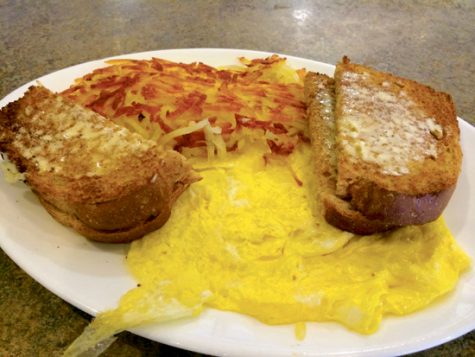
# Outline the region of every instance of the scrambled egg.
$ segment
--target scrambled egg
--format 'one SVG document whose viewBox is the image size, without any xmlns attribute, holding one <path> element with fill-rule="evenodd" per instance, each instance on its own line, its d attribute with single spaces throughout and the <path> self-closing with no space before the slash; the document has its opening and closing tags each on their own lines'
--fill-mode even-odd
<svg viewBox="0 0 475 357">
<path fill-rule="evenodd" d="M 70 353 L 96 343 L 124 329 L 143 324 L 199 314 L 204 307 L 234 311 L 252 316 L 268 324 L 296 324 L 296 334 L 300 339 L 305 335 L 305 321 L 336 321 L 356 332 L 368 334 L 376 331 L 383 316 L 407 314 L 422 308 L 454 288 L 462 271 L 469 267 L 469 259 L 453 239 L 442 218 L 430 224 L 406 227 L 389 233 L 360 237 L 339 230 L 327 224 L 321 216 L 316 196 L 317 188 L 312 186 L 312 157 L 309 145 L 301 145 L 285 160 L 264 161 L 260 150 L 249 150 L 238 155 L 229 154 L 226 159 L 203 160 L 194 164 L 204 178 L 183 194 L 175 205 L 170 219 L 163 228 L 132 244 L 127 257 L 127 265 L 139 284 L 122 298 L 117 309 L 99 314 L 83 335 L 70 347 Z"/>
</svg>

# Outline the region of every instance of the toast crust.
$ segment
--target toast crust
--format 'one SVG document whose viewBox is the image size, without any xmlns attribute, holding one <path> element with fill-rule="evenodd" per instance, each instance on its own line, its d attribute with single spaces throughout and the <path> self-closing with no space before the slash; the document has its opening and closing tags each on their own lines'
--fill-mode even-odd
<svg viewBox="0 0 475 357">
<path fill-rule="evenodd" d="M 416 196 L 409 195 L 398 192 L 392 192 L 378 186 L 372 182 L 362 180 L 350 187 L 351 201 L 351 205 L 370 219 L 378 219 L 393 225 L 402 226 L 414 224 L 422 224 L 436 220 L 442 213 L 449 201 L 455 188 L 455 184 L 439 192 Z"/>
<path fill-rule="evenodd" d="M 172 204 L 189 185 L 200 178 L 178 152 L 162 150 L 154 143 L 124 129 L 99 115 L 41 87 L 31 87 L 22 98 L 2 109 L 0 116 L 0 148 L 25 176 L 26 180 L 50 214 L 60 222 L 75 229 L 89 239 L 101 241 L 122 243 L 136 239 L 164 224 L 169 216 Z"/>
<path fill-rule="evenodd" d="M 114 243 L 118 244 L 123 243 L 127 243 L 140 238 L 146 234 L 160 228 L 169 218 L 171 211 L 170 207 L 163 208 L 157 216 L 153 216 L 146 220 L 128 228 L 107 230 L 94 228 L 80 220 L 78 217 L 67 212 L 62 211 L 57 207 L 44 200 L 40 195 L 39 200 L 51 216 L 59 222 L 66 226 L 70 227 L 82 235 L 91 240 L 104 243 Z"/>
<path fill-rule="evenodd" d="M 395 228 L 398 226 L 378 219 L 371 219 L 365 216 L 353 208 L 350 203 L 345 201 L 338 197 L 333 195 L 327 195 L 324 200 L 324 217 L 327 222 L 340 229 L 360 235 L 372 235 L 370 234 L 381 233 Z"/>
</svg>

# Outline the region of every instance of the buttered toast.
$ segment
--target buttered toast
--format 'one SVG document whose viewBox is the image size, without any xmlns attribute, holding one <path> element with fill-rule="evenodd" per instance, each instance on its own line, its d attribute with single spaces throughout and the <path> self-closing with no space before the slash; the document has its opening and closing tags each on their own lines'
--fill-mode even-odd
<svg viewBox="0 0 475 357">
<path fill-rule="evenodd" d="M 306 77 L 305 88 L 312 145 L 316 156 L 316 176 L 327 182 L 324 196 L 325 216 L 328 221 L 339 228 L 361 234 L 369 234 L 404 225 L 425 223 L 434 220 L 441 214 L 452 194 L 460 172 L 462 155 L 459 140 L 459 130 L 454 107 L 450 96 L 418 83 L 360 65 L 352 64 L 346 56 L 337 66 L 334 79 L 327 76 L 310 72 Z M 321 162 L 327 162 L 322 166 L 331 168 L 329 173 L 322 172 Z M 331 136 L 332 145 L 327 145 Z M 332 122 L 330 130 L 327 122 Z"/>
<path fill-rule="evenodd" d="M 178 152 L 162 150 L 154 143 L 115 124 L 111 121 L 40 86 L 32 86 L 22 98 L 4 107 L 0 113 L 0 148 L 25 176 L 26 181 L 37 195 L 43 205 L 54 218 L 63 224 L 71 227 L 89 239 L 105 242 L 120 243 L 132 241 L 163 225 L 169 217 L 172 204 L 187 187 L 200 178 Z"/>
<path fill-rule="evenodd" d="M 309 131 L 313 149 L 315 164 L 314 169 L 318 187 L 318 195 L 317 199 L 323 206 L 323 215 L 329 223 L 341 229 L 359 234 L 370 234 L 387 230 L 393 227 L 393 225 L 365 217 L 362 213 L 354 209 L 349 202 L 336 195 L 337 169 L 337 157 L 336 124 L 334 109 L 335 103 L 335 80 L 327 75 L 310 72 L 305 79 L 305 97 L 308 104 L 307 113 L 309 120 Z"/>
</svg>

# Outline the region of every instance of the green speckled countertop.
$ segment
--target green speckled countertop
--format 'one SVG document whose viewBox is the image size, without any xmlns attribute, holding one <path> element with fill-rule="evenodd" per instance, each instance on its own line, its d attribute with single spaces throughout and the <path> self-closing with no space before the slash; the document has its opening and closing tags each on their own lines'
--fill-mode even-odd
<svg viewBox="0 0 475 357">
<path fill-rule="evenodd" d="M 460 117 L 475 125 L 475 1 L 465 1 L 299 1 L 142 1 L 125 0 L 107 1 L 24 1 L 0 0 L 0 98 L 26 82 L 53 71 L 86 61 L 120 54 L 163 49 L 212 47 L 253 49 L 287 54 L 335 64 L 344 53 L 355 61 L 417 80 L 452 94 Z M 90 321 L 89 316 L 63 301 L 34 281 L 0 250 L 0 356 L 56 356 L 77 336 Z M 199 355 L 150 341 L 128 333 L 123 333 L 103 356 L 186 355 Z M 432 349 L 414 354 L 418 356 L 475 356 L 475 331 L 464 336 Z"/>
</svg>

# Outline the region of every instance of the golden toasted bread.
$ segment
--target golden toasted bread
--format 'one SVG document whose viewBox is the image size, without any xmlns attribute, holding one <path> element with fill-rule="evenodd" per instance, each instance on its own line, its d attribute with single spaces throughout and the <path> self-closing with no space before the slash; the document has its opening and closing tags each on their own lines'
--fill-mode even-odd
<svg viewBox="0 0 475 357">
<path fill-rule="evenodd" d="M 387 230 L 393 226 L 380 221 L 367 218 L 358 211 L 352 208 L 351 204 L 336 195 L 337 169 L 336 125 L 334 112 L 335 98 L 335 86 L 334 79 L 326 75 L 309 72 L 305 79 L 305 97 L 307 104 L 307 115 L 309 122 L 309 131 L 313 149 L 315 165 L 314 169 L 318 187 L 318 199 L 323 206 L 323 215 L 329 223 L 341 229 L 359 234 L 370 234 Z"/>
<path fill-rule="evenodd" d="M 308 115 L 314 150 L 319 155 L 332 155 L 331 167 L 332 171 L 331 192 L 326 200 L 326 217 L 329 222 L 343 229 L 365 234 L 384 230 L 397 226 L 425 223 L 434 220 L 440 215 L 447 204 L 455 187 L 460 172 L 462 155 L 459 140 L 459 129 L 453 103 L 449 95 L 413 81 L 388 74 L 361 65 L 351 64 L 346 57 L 337 65 L 334 79 L 312 73 L 308 74 L 305 85 L 307 95 Z M 324 112 L 332 113 L 334 129 L 323 134 L 320 127 L 327 121 Z M 334 100 L 334 105 L 323 110 L 322 95 L 330 95 Z M 325 150 L 329 146 L 322 145 L 322 136 L 334 136 L 332 150 Z"/>
<path fill-rule="evenodd" d="M 173 151 L 164 151 L 154 143 L 115 124 L 111 121 L 40 86 L 31 87 L 22 98 L 4 107 L 0 115 L 0 148 L 25 176 L 26 180 L 50 214 L 60 222 L 73 228 L 89 239 L 106 242 L 120 243 L 134 240 L 164 224 L 169 216 L 173 202 L 193 182 L 199 179 L 183 156 Z"/>
</svg>

